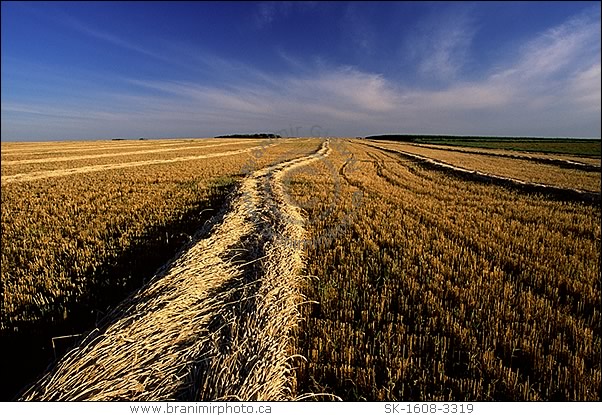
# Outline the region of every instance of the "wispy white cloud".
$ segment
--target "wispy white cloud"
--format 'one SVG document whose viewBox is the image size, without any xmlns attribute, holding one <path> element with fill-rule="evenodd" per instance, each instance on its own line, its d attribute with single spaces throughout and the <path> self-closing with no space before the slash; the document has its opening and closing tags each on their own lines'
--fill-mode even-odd
<svg viewBox="0 0 602 415">
<path fill-rule="evenodd" d="M 341 68 L 318 74 L 311 78 L 289 79 L 287 88 L 293 91 L 298 96 L 303 95 L 309 100 L 314 99 L 318 102 L 326 103 L 359 112 L 363 112 L 367 115 L 373 112 L 380 112 L 393 110 L 396 106 L 397 97 L 394 86 L 385 80 L 383 75 L 367 73 L 348 67 Z"/>
<path fill-rule="evenodd" d="M 67 27 L 84 35 L 90 37 L 112 44 L 112 45 L 156 59 L 169 62 L 169 58 L 165 56 L 159 51 L 147 48 L 131 40 L 125 35 L 119 35 L 109 32 L 76 17 L 63 11 L 59 8 L 54 9 L 52 14 L 43 14 L 33 5 L 22 4 L 21 7 L 39 18 L 46 20 L 50 20 L 57 24 Z"/>
<path fill-rule="evenodd" d="M 575 73 L 567 85 L 567 94 L 570 98 L 572 102 L 576 103 L 579 108 L 589 109 L 590 112 L 599 114 L 601 110 L 601 92 L 602 88 L 601 81 L 602 75 L 600 61 L 589 67 Z"/>
<path fill-rule="evenodd" d="M 586 16 L 573 17 L 565 23 L 547 30 L 529 42 L 525 44 L 519 54 L 519 60 L 510 67 L 494 75 L 498 80 L 511 79 L 528 82 L 546 80 L 565 71 L 572 71 L 576 65 L 587 65 L 600 60 L 600 26 L 598 21 Z"/>
<path fill-rule="evenodd" d="M 433 91 L 423 90 L 412 90 L 405 95 L 405 102 L 410 105 L 416 108 L 435 110 L 451 111 L 455 112 L 477 110 L 495 110 L 510 104 L 515 97 L 512 89 L 502 85 L 484 82 L 485 83 L 466 83 L 452 86 L 445 89 Z"/>
<path fill-rule="evenodd" d="M 152 58 L 168 62 L 170 61 L 166 56 L 153 50 L 148 49 L 128 40 L 127 38 L 118 36 L 112 33 L 109 33 L 84 23 L 70 16 L 64 20 L 64 23 L 68 24 L 73 28 L 84 34 L 95 38 L 104 41 L 111 43 L 116 46 L 145 55 Z"/>
<path fill-rule="evenodd" d="M 595 18 L 580 16 L 536 36 L 524 45 L 515 56 L 500 63 L 488 74 L 479 79 L 448 82 L 443 86 L 427 88 L 394 82 L 381 74 L 361 70 L 356 67 L 309 63 L 283 52 L 282 58 L 289 61 L 294 72 L 283 75 L 270 74 L 244 64 L 205 54 L 198 60 L 203 66 L 223 73 L 227 82 L 220 84 L 186 80 L 122 79 L 145 92 L 105 93 L 98 104 L 82 108 L 51 103 L 32 105 L 16 102 L 2 103 L 2 114 L 21 115 L 21 126 L 36 119 L 52 124 L 64 119 L 62 130 L 78 134 L 85 130 L 106 131 L 106 136 L 122 135 L 169 136 L 211 135 L 236 131 L 277 131 L 300 125 L 308 132 L 311 125 L 319 125 L 335 135 L 354 135 L 393 131 L 430 133 L 591 136 L 600 136 L 601 67 L 600 62 L 600 28 Z M 438 66 L 449 68 L 449 76 L 460 76 L 463 65 L 446 60 L 443 51 Z M 18 128 L 2 122 L 2 137 Z M 192 49 L 181 55 L 187 58 L 196 54 Z M 457 41 L 447 51 L 466 41 Z"/>
<path fill-rule="evenodd" d="M 417 22 L 412 34 L 405 41 L 403 53 L 415 62 L 418 72 L 423 78 L 442 81 L 453 81 L 459 75 L 470 59 L 470 48 L 477 29 L 468 10 L 464 9 L 457 9 L 452 12 L 448 11 L 436 14 Z"/>
</svg>

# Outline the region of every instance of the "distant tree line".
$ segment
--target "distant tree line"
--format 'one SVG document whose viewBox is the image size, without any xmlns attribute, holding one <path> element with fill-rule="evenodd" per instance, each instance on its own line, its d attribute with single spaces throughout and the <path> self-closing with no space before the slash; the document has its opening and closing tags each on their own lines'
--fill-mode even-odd
<svg viewBox="0 0 602 415">
<path fill-rule="evenodd" d="M 269 133 L 256 133 L 254 134 L 237 134 L 223 135 L 215 136 L 215 138 L 281 138 L 281 136 L 277 134 Z"/>
</svg>

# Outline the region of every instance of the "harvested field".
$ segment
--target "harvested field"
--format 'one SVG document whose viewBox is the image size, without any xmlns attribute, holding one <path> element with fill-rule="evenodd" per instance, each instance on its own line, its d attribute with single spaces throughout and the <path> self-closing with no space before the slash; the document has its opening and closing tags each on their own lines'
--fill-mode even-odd
<svg viewBox="0 0 602 415">
<path fill-rule="evenodd" d="M 452 139 L 430 139 L 428 138 L 420 139 L 420 142 L 432 144 L 438 144 L 452 146 L 470 147 L 482 149 L 507 150 L 518 151 L 524 153 L 546 153 L 550 155 L 569 155 L 595 157 L 600 157 L 601 147 L 600 139 L 524 139 L 506 138 L 499 140 L 493 139 L 490 137 L 484 137 L 468 139 L 462 139 L 460 136 Z"/>
<path fill-rule="evenodd" d="M 458 167 L 490 174 L 508 177 L 528 182 L 596 192 L 600 192 L 601 186 L 601 178 L 600 171 L 573 171 L 557 166 L 543 164 L 530 160 L 511 159 L 488 155 L 478 155 L 409 144 L 379 142 L 375 144 L 389 149 L 397 150 L 429 158 L 433 160 L 453 165 Z"/>
<path fill-rule="evenodd" d="M 32 181 L 49 178 L 59 177 L 76 174 L 88 173 L 119 169 L 133 168 L 152 165 L 176 163 L 220 157 L 232 156 L 261 149 L 261 145 L 244 149 L 238 149 L 230 151 L 218 152 L 211 152 L 206 154 L 194 155 L 182 155 L 179 157 L 175 156 L 172 158 L 156 158 L 152 155 L 145 160 L 139 160 L 145 156 L 139 156 L 132 160 L 118 163 L 102 164 L 89 164 L 85 162 L 77 163 L 69 163 L 67 165 L 59 166 L 55 164 L 53 169 L 49 170 L 41 170 L 25 173 L 19 173 L 2 176 L 2 182 L 7 183 Z M 25 170 L 20 167 L 19 170 Z M 78 167 L 73 167 L 74 164 Z"/>
<path fill-rule="evenodd" d="M 12 142 L 2 143 L 2 157 L 15 156 L 15 157 L 32 156 L 38 156 L 46 154 L 63 154 L 103 150 L 102 151 L 124 149 L 158 148 L 175 146 L 190 145 L 204 145 L 210 143 L 230 143 L 240 141 L 240 139 L 201 139 L 190 138 L 186 139 L 179 139 L 122 141 L 104 140 L 90 141 L 44 142 L 34 142 L 30 143 L 20 142 Z M 259 139 L 246 139 L 243 141 L 253 142 L 262 141 Z"/>
<path fill-rule="evenodd" d="M 308 359 L 297 374 L 301 391 L 333 393 L 347 400 L 600 400 L 601 375 L 601 324 L 598 306 L 600 295 L 600 207 L 576 203 L 558 202 L 488 184 L 475 183 L 423 168 L 412 162 L 358 143 L 340 142 L 329 158 L 335 169 L 324 169 L 319 178 L 299 172 L 292 177 L 290 189 L 295 201 L 307 212 L 309 239 L 317 242 L 308 248 L 308 273 L 317 277 L 306 285 L 305 296 L 317 302 L 304 307 L 299 353 Z M 327 197 L 337 192 L 339 201 L 334 210 Z M 341 173 L 333 178 L 331 170 Z"/>
<path fill-rule="evenodd" d="M 45 180 L 23 184 L 16 181 L 3 181 L 2 202 L 3 214 L 2 218 L 3 234 L 12 243 L 3 249 L 3 275 L 6 283 L 32 287 L 40 284 L 27 281 L 31 278 L 39 278 L 52 286 L 57 285 L 57 275 L 83 272 L 88 268 L 97 266 L 81 248 L 95 247 L 104 256 L 121 249 L 106 244 L 116 237 L 120 239 L 118 246 L 126 246 L 142 235 L 144 230 L 170 221 L 169 215 L 181 216 L 192 206 L 202 203 L 215 186 L 233 182 L 236 177 L 285 158 L 296 158 L 312 150 L 311 142 L 283 142 L 279 144 L 269 143 L 260 148 L 250 148 L 227 154 L 216 152 L 177 161 L 171 159 L 136 162 L 124 165 L 90 166 L 85 174 L 70 176 L 59 170 Z M 12 298 L 24 289 L 11 286 L 10 294 L 6 297 L 4 317 L 12 321 Z M 58 252 L 64 252 L 65 259 L 54 264 L 46 261 L 56 261 Z M 211 158 L 221 158 L 219 166 L 212 162 Z M 23 300 L 15 302 L 15 307 L 23 307 Z M 66 271 L 63 267 L 69 265 L 74 271 Z M 60 298 L 60 294 L 52 294 L 50 298 Z M 260 150 L 254 157 L 251 153 Z M 33 308 L 40 309 L 40 303 Z"/>
<path fill-rule="evenodd" d="M 287 241 L 303 237 L 303 230 L 298 223 L 299 213 L 285 201 L 280 177 L 288 170 L 328 155 L 328 146 L 326 142 L 316 154 L 260 170 L 244 181 L 229 211 L 208 238 L 201 239 L 185 250 L 147 285 L 125 302 L 107 319 L 106 326 L 93 333 L 26 394 L 23 399 L 44 400 L 163 400 L 178 398 L 209 400 L 221 399 L 262 400 L 291 399 L 291 330 L 298 324 L 299 279 L 303 264 L 301 250 Z M 138 353 L 141 347 L 151 353 Z"/>
<path fill-rule="evenodd" d="M 451 175 L 463 178 L 472 181 L 488 183 L 507 187 L 529 193 L 538 193 L 557 200 L 579 201 L 596 204 L 600 203 L 600 192 L 588 191 L 545 184 L 531 182 L 513 178 L 460 167 L 415 154 L 406 152 L 399 150 L 388 149 L 374 145 L 366 144 L 369 146 L 407 159 L 415 163 L 433 170 L 443 171 Z"/>
<path fill-rule="evenodd" d="M 347 140 L 294 139 L 184 142 L 122 143 L 98 142 L 98 151 L 73 142 L 67 150 L 49 144 L 10 153 L 11 168 L 32 168 L 11 174 L 24 180 L 2 178 L 2 354 L 5 367 L 28 370 L 21 379 L 3 379 L 4 394 L 24 400 L 272 400 L 315 399 L 372 400 L 599 400 L 602 381 L 600 295 L 600 205 L 591 200 L 583 203 L 578 185 L 560 202 L 539 189 L 512 187 L 501 181 L 473 181 L 475 166 L 494 174 L 531 175 L 557 183 L 559 170 L 567 174 L 564 184 L 581 182 L 590 172 L 497 155 L 474 154 L 406 144 Z M 453 166 L 471 163 L 465 175 L 434 167 L 418 150 Z M 76 334 L 71 343 L 56 348 L 57 359 L 45 373 L 43 369 L 52 359 L 51 338 Z M 69 168 L 60 163 L 82 163 Z"/>
<path fill-rule="evenodd" d="M 488 149 L 469 147 L 453 146 L 449 146 L 430 144 L 418 144 L 414 143 L 413 145 L 422 147 L 457 152 L 468 154 L 485 155 L 495 156 L 525 160 L 529 160 L 545 164 L 557 165 L 561 167 L 570 168 L 587 171 L 595 171 L 600 170 L 601 162 L 600 157 L 591 156 L 589 157 L 558 154 L 552 154 L 531 152 L 527 153 L 518 151 L 499 149 Z"/>
<path fill-rule="evenodd" d="M 267 142 L 261 148 L 233 155 L 76 174 L 26 182 L 2 183 L 2 281 L 4 287 L 1 324 L 3 360 L 18 353 L 30 355 L 26 361 L 5 360 L 4 366 L 18 365 L 13 381 L 3 389 L 8 399 L 37 371 L 46 366 L 53 355 L 51 337 L 83 333 L 113 306 L 142 284 L 184 244 L 189 241 L 195 231 L 216 214 L 235 184 L 246 174 L 281 161 L 301 157 L 315 151 L 320 140 L 306 140 Z"/>
<path fill-rule="evenodd" d="M 136 167 L 138 166 L 186 161 L 205 158 L 220 157 L 246 152 L 261 150 L 266 146 L 270 144 L 266 141 L 251 143 L 218 143 L 202 146 L 186 147 L 182 148 L 174 147 L 168 149 L 142 150 L 126 152 L 102 152 L 92 155 L 69 157 L 58 157 L 51 161 L 47 158 L 40 162 L 30 160 L 15 160 L 2 164 L 2 181 L 7 183 L 14 181 L 29 181 L 41 178 L 106 170 Z"/>
<path fill-rule="evenodd" d="M 6 166 L 11 165 L 47 163 L 103 158 L 119 157 L 144 154 L 170 152 L 175 151 L 204 149 L 225 146 L 233 146 L 245 143 L 242 141 L 237 141 L 239 142 L 206 144 L 201 146 L 197 145 L 193 146 L 175 146 L 164 148 L 136 149 L 135 151 L 115 152 L 109 152 L 98 153 L 96 149 L 95 154 L 54 157 L 42 157 L 26 159 L 6 160 L 2 160 L 2 164 Z M 253 145 L 257 143 L 249 143 Z"/>
</svg>

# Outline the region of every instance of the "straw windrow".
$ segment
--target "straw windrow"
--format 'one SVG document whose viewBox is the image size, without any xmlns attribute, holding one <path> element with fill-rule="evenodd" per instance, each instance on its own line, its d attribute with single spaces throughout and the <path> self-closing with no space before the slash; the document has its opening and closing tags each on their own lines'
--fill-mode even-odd
<svg viewBox="0 0 602 415">
<path fill-rule="evenodd" d="M 22 396 L 21 400 L 150 400 L 195 399 L 286 400 L 295 398 L 291 359 L 292 331 L 300 319 L 297 307 L 302 298 L 299 291 L 303 259 L 299 245 L 289 242 L 305 238 L 300 211 L 289 203 L 281 180 L 287 171 L 326 156 L 329 152 L 328 142 L 324 142 L 319 152 L 257 171 L 245 180 L 222 220 L 205 240 L 199 238 L 161 270 L 148 284 L 117 307 L 101 326 L 61 360 Z"/>
<path fill-rule="evenodd" d="M 410 152 L 364 143 L 364 145 L 373 148 L 390 153 L 396 154 L 404 158 L 412 160 L 427 168 L 440 171 L 475 182 L 489 183 L 504 186 L 529 193 L 539 193 L 558 200 L 567 201 L 580 201 L 595 205 L 600 203 L 601 196 L 600 192 L 558 186 L 554 185 L 532 182 L 471 169 L 461 167 L 428 157 Z"/>
</svg>

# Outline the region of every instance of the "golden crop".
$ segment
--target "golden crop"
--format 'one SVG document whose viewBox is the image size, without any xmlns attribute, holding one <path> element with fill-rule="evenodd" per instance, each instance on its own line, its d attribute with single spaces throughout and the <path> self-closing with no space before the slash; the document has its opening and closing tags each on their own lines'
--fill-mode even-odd
<svg viewBox="0 0 602 415">
<path fill-rule="evenodd" d="M 307 287 L 307 296 L 318 303 L 305 308 L 306 323 L 300 329 L 300 354 L 308 357 L 307 363 L 302 362 L 297 379 L 301 388 L 311 392 L 329 392 L 351 400 L 599 400 L 601 379 L 600 288 L 600 207 L 552 201 L 539 196 L 521 194 L 496 186 L 472 183 L 415 167 L 414 163 L 357 143 L 340 143 L 330 160 L 335 168 L 323 169 L 321 177 L 299 171 L 291 180 L 291 192 L 307 213 L 309 231 L 316 241 L 308 250 L 308 273 L 318 278 Z M 339 195 L 335 210 L 328 198 L 333 194 Z"/>
<path fill-rule="evenodd" d="M 20 324 L 39 320 L 54 321 L 69 318 L 73 307 L 85 300 L 90 311 L 104 312 L 104 308 L 125 296 L 163 263 L 153 258 L 159 254 L 164 262 L 201 226 L 215 213 L 237 179 L 246 173 L 281 160 L 293 158 L 313 151 L 319 140 L 287 141 L 251 140 L 247 142 L 216 147 L 203 148 L 208 145 L 223 145 L 225 140 L 202 140 L 172 143 L 166 140 L 128 144 L 128 152 L 139 151 L 138 155 L 122 157 L 114 154 L 124 152 L 122 143 L 100 142 L 90 144 L 80 143 L 64 149 L 60 143 L 33 145 L 3 145 L 3 161 L 32 159 L 32 153 L 25 156 L 21 152 L 55 151 L 52 157 L 68 157 L 83 153 L 73 152 L 66 156 L 66 152 L 83 149 L 99 157 L 70 161 L 89 168 L 126 162 L 155 160 L 159 163 L 181 156 L 178 152 L 145 153 L 146 149 L 192 146 L 184 155 L 191 156 L 258 147 L 252 151 L 226 156 L 162 164 L 150 164 L 131 168 L 126 167 L 4 184 L 5 175 L 3 170 L 2 201 L 2 279 L 4 290 L 0 328 L 4 331 L 17 330 Z M 34 174 L 42 171 L 55 172 L 64 169 L 64 161 L 10 165 L 6 169 L 28 167 L 27 174 Z M 147 275 L 130 275 L 142 269 Z M 112 144 L 119 144 L 118 148 L 106 149 Z"/>
<path fill-rule="evenodd" d="M 288 170 L 323 159 L 330 151 L 328 143 L 324 142 L 309 155 L 291 160 L 281 152 L 277 158 L 285 160 L 254 171 L 245 177 L 230 199 L 229 208 L 208 232 L 197 234 L 191 242 L 155 274 L 152 279 L 120 304 L 83 340 L 19 397 L 23 400 L 145 400 L 202 399 L 281 400 L 292 399 L 290 347 L 293 343 L 292 330 L 299 321 L 299 290 L 303 263 L 301 250 L 287 242 L 305 235 L 298 209 L 288 201 L 281 178 Z M 310 141 L 299 147 L 291 146 L 291 154 L 306 151 Z"/>
<path fill-rule="evenodd" d="M 217 143 L 188 145 L 123 151 L 97 152 L 93 154 L 86 154 L 66 155 L 37 158 L 30 158 L 11 160 L 2 160 L 2 175 L 5 182 L 17 176 L 36 175 L 43 172 L 51 172 L 74 169 L 79 170 L 95 167 L 103 167 L 107 169 L 114 164 L 122 165 L 147 163 L 149 165 L 163 161 L 186 158 L 210 156 L 221 153 L 231 153 L 238 152 L 253 148 L 261 148 L 261 142 L 257 141 Z"/>
<path fill-rule="evenodd" d="M 119 317 L 98 342 L 93 340 L 56 366 L 62 377 L 46 376 L 34 394 L 63 397 L 62 385 L 76 385 L 89 369 L 97 375 L 90 390 L 73 390 L 74 395 L 121 399 L 139 397 L 157 399 L 172 395 L 182 388 L 146 373 L 160 359 L 163 374 L 184 383 L 192 381 L 182 373 L 195 366 L 194 398 L 214 399 L 242 392 L 245 397 L 303 397 L 315 393 L 333 394 L 347 400 L 599 400 L 602 381 L 600 297 L 601 212 L 599 204 L 557 201 L 495 185 L 468 181 L 423 168 L 412 161 L 353 140 L 291 140 L 169 140 L 136 142 L 52 143 L 2 145 L 2 275 L 1 334 L 34 333 L 44 325 L 51 336 L 70 323 L 86 331 L 113 306 L 133 292 L 208 222 L 229 218 L 186 254 L 196 262 L 182 263 L 131 298 L 139 302 L 121 304 Z M 600 191 L 600 173 L 573 170 L 521 160 L 462 153 L 396 143 L 388 146 L 483 172 L 568 187 Z M 283 161 L 313 154 L 310 158 L 264 171 L 261 176 L 241 182 L 249 199 L 228 197 L 245 176 Z M 133 352 L 140 366 L 126 376 L 113 376 L 111 367 L 129 367 L 122 361 Z M 153 353 L 141 353 L 132 342 L 142 328 L 153 334 L 141 340 Z M 185 344 L 180 350 L 165 342 L 164 334 Z M 97 356 L 105 360 L 104 372 L 91 369 Z M 292 275 L 305 260 L 305 280 Z M 305 211 L 302 222 L 288 197 Z M 289 330 L 300 318 L 302 322 L 291 339 Z M 299 310 L 295 305 L 300 293 L 306 298 Z M 188 328 L 168 326 L 176 319 Z M 207 359 L 196 367 L 200 354 Z M 187 268 L 200 278 L 189 278 Z"/>
<path fill-rule="evenodd" d="M 515 150 L 493 149 L 474 147 L 468 147 L 444 145 L 432 144 L 418 144 L 419 146 L 429 148 L 456 151 L 468 151 L 471 153 L 475 153 L 487 155 L 517 156 L 522 158 L 543 159 L 551 159 L 566 160 L 591 165 L 599 168 L 601 165 L 601 160 L 599 157 L 589 156 L 581 156 L 565 154 L 549 153 L 533 152 L 531 151 L 527 152 Z"/>
<path fill-rule="evenodd" d="M 423 156 L 459 167 L 531 182 L 583 190 L 600 192 L 601 186 L 601 177 L 600 170 L 592 172 L 573 170 L 550 165 L 541 164 L 534 161 L 502 158 L 486 154 L 469 154 L 437 148 L 430 146 L 420 146 L 402 143 L 378 142 L 377 145 Z"/>
</svg>

